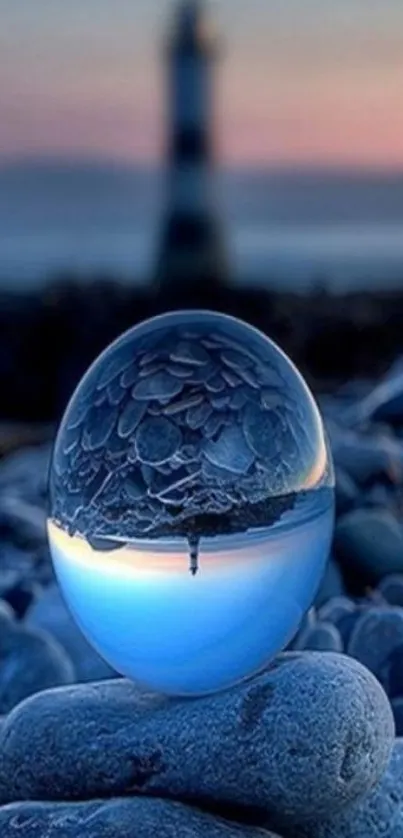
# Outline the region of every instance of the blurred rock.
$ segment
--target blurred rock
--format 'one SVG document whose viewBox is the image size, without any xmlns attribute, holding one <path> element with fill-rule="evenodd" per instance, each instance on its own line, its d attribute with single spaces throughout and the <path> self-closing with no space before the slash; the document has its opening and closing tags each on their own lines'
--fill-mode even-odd
<svg viewBox="0 0 403 838">
<path fill-rule="evenodd" d="M 359 492 L 355 482 L 345 469 L 340 467 L 335 469 L 336 486 L 335 490 L 336 512 L 338 516 L 351 510 L 357 503 L 359 496 Z"/>
<path fill-rule="evenodd" d="M 301 825 L 296 829 L 288 833 L 289 838 L 402 838 L 403 832 L 403 739 L 396 739 L 391 758 L 386 771 L 380 782 L 372 793 L 361 801 L 337 815 L 305 825 Z"/>
<path fill-rule="evenodd" d="M 26 616 L 25 625 L 32 628 L 44 630 L 54 637 L 67 652 L 74 665 L 76 680 L 82 682 L 100 680 L 107 678 L 116 677 L 116 673 L 98 654 L 87 641 L 81 632 L 65 604 L 57 584 L 52 584 L 31 607 Z"/>
<path fill-rule="evenodd" d="M 71 684 L 76 680 L 73 665 L 62 647 L 49 636 L 44 633 L 31 631 L 23 628 L 12 619 L 12 611 L 2 605 L 0 612 L 0 714 L 6 714 L 22 700 L 42 690 L 61 685 Z"/>
<path fill-rule="evenodd" d="M 340 633 L 336 627 L 331 622 L 319 622 L 315 626 L 307 628 L 304 634 L 300 638 L 300 648 L 306 650 L 312 651 L 333 652 L 343 652 L 343 644 Z"/>
<path fill-rule="evenodd" d="M 5 592 L 4 595 L 5 600 L 9 603 L 19 618 L 23 618 L 32 603 L 40 593 L 40 586 L 31 580 L 22 580 L 9 587 Z M 1 573 L 0 575 L 0 582 L 1 580 Z"/>
<path fill-rule="evenodd" d="M 354 568 L 356 572 L 360 574 L 364 583 L 377 583 L 385 576 L 403 571 L 403 531 L 401 526 L 393 515 L 387 510 L 381 509 L 357 509 L 342 517 L 336 525 L 334 545 L 337 557 L 348 569 Z"/>
<path fill-rule="evenodd" d="M 392 656 L 398 649 L 403 648 L 403 609 L 390 606 L 376 606 L 363 612 L 353 628 L 347 649 L 348 654 L 358 660 L 375 675 L 388 693 L 390 693 L 390 672 Z"/>
<path fill-rule="evenodd" d="M 326 568 L 319 590 L 315 599 L 315 607 L 319 608 L 330 599 L 344 595 L 344 584 L 340 568 L 337 562 L 334 558 L 330 557 L 327 564 Z"/>
<path fill-rule="evenodd" d="M 366 669 L 342 655 L 307 653 L 285 653 L 265 673 L 226 692 L 195 700 L 175 700 L 139 691 L 134 684 L 123 679 L 48 691 L 25 701 L 8 716 L 0 736 L 0 799 L 4 803 L 20 800 L 73 800 L 138 794 L 175 797 L 208 807 L 221 804 L 245 807 L 269 813 L 273 829 L 278 822 L 292 823 L 338 811 L 366 795 L 383 774 L 395 735 L 391 708 L 380 685 Z"/>
<path fill-rule="evenodd" d="M 392 605 L 403 607 L 403 574 L 394 574 L 384 577 L 379 584 L 378 589 L 381 594 L 388 603 Z"/>
<path fill-rule="evenodd" d="M 302 619 L 301 623 L 296 634 L 289 644 L 288 649 L 293 651 L 297 651 L 302 649 L 301 642 L 301 637 L 304 637 L 306 630 L 316 625 L 317 618 L 316 611 L 315 607 L 311 607 L 304 615 Z"/>
<path fill-rule="evenodd" d="M 136 797 L 123 799 L 98 800 L 79 803 L 16 803 L 0 808 L 0 830 L 2 838 L 14 838 L 17 832 L 26 838 L 87 838 L 275 838 L 274 834 L 255 827 L 235 824 L 174 801 Z"/>
<path fill-rule="evenodd" d="M 400 738 L 403 734 L 403 697 L 400 697 L 392 699 L 391 704 L 392 709 L 395 723 L 396 736 Z"/>
<path fill-rule="evenodd" d="M 368 486 L 379 481 L 385 481 L 389 484 L 396 485 L 401 484 L 403 480 L 403 448 L 401 442 L 392 436 L 380 435 L 363 435 L 339 429 L 338 433 L 332 435 L 332 451 L 336 467 L 345 471 L 352 480 L 360 486 Z"/>
<path fill-rule="evenodd" d="M 345 596 L 335 596 L 327 601 L 318 611 L 318 616 L 321 621 L 330 622 L 336 625 L 346 616 L 353 614 L 356 610 L 356 606 L 353 600 Z"/>
<path fill-rule="evenodd" d="M 357 424 L 370 421 L 385 421 L 393 425 L 403 425 L 403 372 L 394 365 L 394 367 L 379 385 L 372 390 L 354 409 L 350 410 L 349 415 L 351 423 Z"/>
</svg>

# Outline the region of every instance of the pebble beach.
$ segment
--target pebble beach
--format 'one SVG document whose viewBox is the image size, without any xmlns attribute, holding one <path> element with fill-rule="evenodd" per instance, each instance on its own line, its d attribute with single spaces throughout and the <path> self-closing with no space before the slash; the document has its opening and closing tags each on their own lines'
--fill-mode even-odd
<svg viewBox="0 0 403 838">
<path fill-rule="evenodd" d="M 0 459 L 0 837 L 10 838 L 243 838 L 403 838 L 403 360 L 398 359 L 380 382 L 351 382 L 331 394 L 318 396 L 333 455 L 336 474 L 336 526 L 327 569 L 313 605 L 287 649 L 259 675 L 219 694 L 193 699 L 175 699 L 148 692 L 114 672 L 87 643 L 68 612 L 55 580 L 46 537 L 47 491 L 52 442 L 33 441 Z"/>
</svg>

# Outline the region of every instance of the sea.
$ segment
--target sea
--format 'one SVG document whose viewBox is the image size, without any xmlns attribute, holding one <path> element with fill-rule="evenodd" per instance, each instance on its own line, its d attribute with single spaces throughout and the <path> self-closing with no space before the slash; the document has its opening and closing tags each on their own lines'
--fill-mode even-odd
<svg viewBox="0 0 403 838">
<path fill-rule="evenodd" d="M 304 293 L 313 287 L 324 287 L 335 293 L 368 289 L 403 287 L 403 172 L 302 169 L 220 170 L 215 175 L 217 214 L 226 236 L 233 283 L 246 283 Z M 0 288 L 32 289 L 52 279 L 73 274 L 85 282 L 95 275 L 112 276 L 126 282 L 145 283 L 151 275 L 168 196 L 165 173 L 143 166 L 100 161 L 24 160 L 0 165 Z"/>
</svg>

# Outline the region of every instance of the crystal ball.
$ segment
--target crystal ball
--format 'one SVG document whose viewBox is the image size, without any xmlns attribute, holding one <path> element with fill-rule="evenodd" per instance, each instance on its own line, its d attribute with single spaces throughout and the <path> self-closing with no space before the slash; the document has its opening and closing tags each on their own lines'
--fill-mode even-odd
<svg viewBox="0 0 403 838">
<path fill-rule="evenodd" d="M 94 362 L 74 392 L 61 423 L 54 448 L 50 478 L 48 534 L 56 575 L 69 609 L 86 638 L 117 672 L 161 693 L 181 696 L 205 694 L 225 689 L 262 670 L 294 636 L 315 595 L 325 567 L 333 530 L 334 500 L 334 472 L 320 412 L 304 380 L 286 355 L 266 336 L 240 320 L 212 312 L 188 311 L 164 314 L 142 323 L 121 336 Z"/>
</svg>

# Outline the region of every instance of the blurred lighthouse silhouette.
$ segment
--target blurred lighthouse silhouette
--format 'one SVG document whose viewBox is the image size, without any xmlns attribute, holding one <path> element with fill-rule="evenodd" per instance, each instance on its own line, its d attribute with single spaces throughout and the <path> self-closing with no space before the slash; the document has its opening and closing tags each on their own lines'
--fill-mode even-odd
<svg viewBox="0 0 403 838">
<path fill-rule="evenodd" d="M 166 148 L 167 166 L 165 209 L 158 248 L 153 285 L 162 293 L 212 288 L 225 284 L 228 273 L 227 251 L 215 200 L 213 78 L 218 49 L 218 41 L 212 24 L 209 3 L 204 0 L 182 0 L 176 5 L 165 52 L 168 74 L 168 119 Z"/>
</svg>

